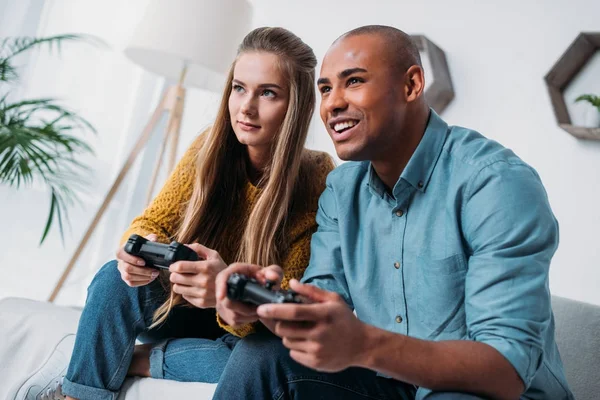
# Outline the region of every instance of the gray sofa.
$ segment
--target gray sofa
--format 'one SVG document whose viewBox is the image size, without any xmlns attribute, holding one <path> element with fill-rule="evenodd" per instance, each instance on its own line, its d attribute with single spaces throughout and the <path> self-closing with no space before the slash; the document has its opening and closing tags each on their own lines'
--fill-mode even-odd
<svg viewBox="0 0 600 400">
<path fill-rule="evenodd" d="M 72 308 L 56 306 L 52 304 L 17 298 L 8 298 L 0 301 L 0 392 L 0 399 L 6 398 L 9 389 L 17 382 L 21 381 L 39 366 L 54 346 L 65 334 L 75 332 L 77 325 L 80 311 Z M 557 329 L 557 341 L 565 367 L 567 378 L 578 400 L 600 400 L 600 307 L 559 297 L 553 297 L 553 305 Z M 131 400 L 142 399 L 146 400 L 170 398 L 185 399 L 211 399 L 215 385 L 196 383 L 183 383 L 145 378 L 127 379 L 118 399 Z"/>
<path fill-rule="evenodd" d="M 567 379 L 577 400 L 600 400 L 600 306 L 593 305 L 555 296 L 552 301 L 556 324 L 556 339 L 564 366 Z"/>
</svg>

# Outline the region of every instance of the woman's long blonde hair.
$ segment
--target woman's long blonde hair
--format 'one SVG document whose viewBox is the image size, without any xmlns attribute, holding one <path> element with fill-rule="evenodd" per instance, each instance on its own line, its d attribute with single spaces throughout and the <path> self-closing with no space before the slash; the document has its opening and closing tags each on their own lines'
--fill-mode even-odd
<svg viewBox="0 0 600 400">
<path fill-rule="evenodd" d="M 255 204 L 247 220 L 235 260 L 224 260 L 228 262 L 241 261 L 265 266 L 271 264 L 280 263 L 285 244 L 283 239 L 286 219 L 290 211 L 298 178 L 303 150 L 315 104 L 315 94 L 314 87 L 316 58 L 311 48 L 294 34 L 282 28 L 263 27 L 255 29 L 246 36 L 239 47 L 236 58 L 230 68 L 217 116 L 197 157 L 197 169 L 194 189 L 176 237 L 179 242 L 186 243 L 198 242 L 219 252 L 228 238 L 223 234 L 235 216 L 232 212 L 241 202 L 247 180 L 247 148 L 239 143 L 232 128 L 228 103 L 231 92 L 235 65 L 241 54 L 249 52 L 266 52 L 278 56 L 280 68 L 289 84 L 289 102 L 284 120 L 272 143 L 270 161 L 266 167 L 257 186 L 261 189 Z M 155 313 L 153 327 L 164 322 L 173 307 L 184 302 L 183 298 L 171 290 L 169 298 Z"/>
</svg>

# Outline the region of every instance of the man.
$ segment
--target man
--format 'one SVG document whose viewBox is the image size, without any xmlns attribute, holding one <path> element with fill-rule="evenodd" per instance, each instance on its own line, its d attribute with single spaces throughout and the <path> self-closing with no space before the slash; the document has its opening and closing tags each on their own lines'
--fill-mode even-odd
<svg viewBox="0 0 600 400">
<path fill-rule="evenodd" d="M 233 325 L 259 320 L 282 340 L 266 333 L 250 335 L 237 344 L 215 394 L 215 399 L 250 398 L 291 398 L 518 399 L 572 399 L 555 342 L 548 279 L 549 264 L 558 244 L 558 228 L 538 174 L 511 151 L 469 129 L 448 126 L 426 103 L 423 96 L 424 80 L 419 53 L 407 34 L 391 27 L 369 26 L 352 30 L 335 41 L 324 58 L 318 85 L 322 98 L 320 114 L 341 159 L 351 160 L 330 173 L 317 215 L 318 231 L 312 236 L 310 264 L 301 283 L 291 282 L 291 288 L 313 301 L 308 305 L 263 305 L 255 309 L 225 298 L 226 278 L 233 272 L 243 272 L 261 280 L 279 277 L 279 268 L 233 264 L 218 277 L 218 311 L 223 319 Z"/>
</svg>

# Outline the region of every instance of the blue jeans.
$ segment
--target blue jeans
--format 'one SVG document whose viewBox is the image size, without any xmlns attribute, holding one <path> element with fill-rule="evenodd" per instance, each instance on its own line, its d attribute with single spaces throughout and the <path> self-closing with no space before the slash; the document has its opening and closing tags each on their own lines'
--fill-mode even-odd
<svg viewBox="0 0 600 400">
<path fill-rule="evenodd" d="M 149 330 L 154 312 L 167 299 L 167 294 L 158 279 L 147 285 L 134 288 L 128 286 L 121 278 L 115 261 L 111 261 L 102 267 L 89 286 L 87 300 L 80 319 L 74 349 L 63 386 L 63 393 L 78 399 L 116 399 L 131 362 L 136 339 L 155 344 L 150 354 L 150 372 L 152 377 L 172 380 L 217 383 L 238 338 L 223 331 L 216 323 L 216 310 L 185 307 L 177 307 L 171 311 L 166 322 L 158 327 Z"/>
<path fill-rule="evenodd" d="M 213 398 L 214 400 L 255 399 L 271 399 L 275 400 L 290 399 L 338 399 L 361 400 L 369 399 L 436 400 L 474 400 L 482 398 L 470 394 L 434 392 L 395 380 L 377 376 L 376 372 L 360 368 L 350 368 L 337 373 L 322 373 L 300 365 L 289 357 L 289 350 L 284 347 L 280 339 L 269 333 L 256 333 L 241 339 L 236 345 L 222 374 Z"/>
</svg>

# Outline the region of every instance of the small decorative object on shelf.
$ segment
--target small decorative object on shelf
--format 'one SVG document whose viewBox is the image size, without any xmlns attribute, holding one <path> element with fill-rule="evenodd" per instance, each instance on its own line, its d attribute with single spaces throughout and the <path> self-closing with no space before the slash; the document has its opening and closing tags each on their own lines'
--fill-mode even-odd
<svg viewBox="0 0 600 400">
<path fill-rule="evenodd" d="M 558 125 L 563 129 L 578 138 L 585 139 L 600 140 L 600 128 L 597 123 L 595 127 L 574 125 L 569 114 L 563 93 L 564 91 L 581 70 L 600 49 L 600 32 L 584 32 L 579 34 L 551 69 L 545 77 L 548 90 Z M 594 98 L 599 99 L 596 95 L 589 98 Z M 588 122 L 584 125 L 590 125 Z"/>
<path fill-rule="evenodd" d="M 586 110 L 584 123 L 583 127 L 594 128 L 600 128 L 600 96 L 589 94 L 585 94 L 576 98 L 575 102 L 580 102 L 584 101 L 590 103 Z"/>
</svg>

